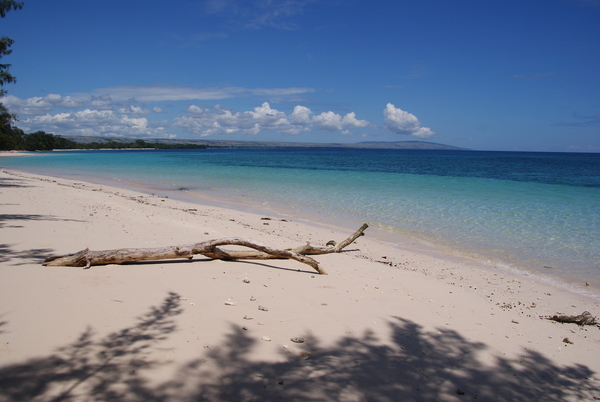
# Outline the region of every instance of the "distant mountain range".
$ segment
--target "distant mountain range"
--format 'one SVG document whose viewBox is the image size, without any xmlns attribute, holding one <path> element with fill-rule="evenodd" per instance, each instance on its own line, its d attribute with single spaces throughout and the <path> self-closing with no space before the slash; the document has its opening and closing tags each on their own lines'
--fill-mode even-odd
<svg viewBox="0 0 600 402">
<path fill-rule="evenodd" d="M 291 142 L 257 141 L 225 140 L 206 140 L 184 139 L 144 139 L 144 141 L 149 143 L 172 144 L 184 144 L 205 145 L 209 147 L 222 148 L 288 148 L 292 147 L 309 148 L 353 148 L 386 149 L 403 149 L 426 150 L 468 150 L 468 149 L 430 142 L 422 141 L 395 141 L 391 142 L 379 141 L 367 141 L 355 143 L 313 143 Z M 110 141 L 128 143 L 135 142 L 138 138 L 122 137 L 80 136 L 62 136 L 77 143 L 89 143 L 96 142 L 102 144 Z"/>
</svg>

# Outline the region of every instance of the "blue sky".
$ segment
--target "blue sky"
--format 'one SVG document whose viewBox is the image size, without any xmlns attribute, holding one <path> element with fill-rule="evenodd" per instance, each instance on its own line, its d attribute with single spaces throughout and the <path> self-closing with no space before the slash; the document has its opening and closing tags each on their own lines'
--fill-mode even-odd
<svg viewBox="0 0 600 402">
<path fill-rule="evenodd" d="M 600 152 L 600 0 L 424 0 L 408 1 L 274 0 L 140 1 L 26 0 L 23 10 L 10 12 L 0 22 L 0 34 L 14 39 L 13 54 L 3 58 L 17 79 L 1 102 L 20 117 L 17 126 L 28 132 L 40 130 L 61 135 L 120 135 L 146 139 L 164 137 L 309 142 L 338 142 L 422 140 L 481 150 L 561 151 Z"/>
</svg>

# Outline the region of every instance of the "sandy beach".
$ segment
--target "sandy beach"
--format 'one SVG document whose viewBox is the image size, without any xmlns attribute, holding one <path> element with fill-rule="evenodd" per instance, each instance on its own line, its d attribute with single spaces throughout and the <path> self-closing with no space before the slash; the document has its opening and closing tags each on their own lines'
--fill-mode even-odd
<svg viewBox="0 0 600 402">
<path fill-rule="evenodd" d="M 414 252 L 369 237 L 369 230 L 343 253 L 314 256 L 330 275 L 320 275 L 298 261 L 280 260 L 226 262 L 198 257 L 192 260 L 164 261 L 119 265 L 93 266 L 89 269 L 41 266 L 44 258 L 89 248 L 93 250 L 177 245 L 231 236 L 244 237 L 278 248 L 292 248 L 308 242 L 317 246 L 345 239 L 353 232 L 316 226 L 290 219 L 284 220 L 227 209 L 197 205 L 95 184 L 2 170 L 0 174 L 0 401 L 297 401 L 532 401 L 600 400 L 600 328 L 558 323 L 543 318 L 557 313 L 600 315 L 600 301 L 514 273 L 493 269 L 470 260 Z"/>
</svg>

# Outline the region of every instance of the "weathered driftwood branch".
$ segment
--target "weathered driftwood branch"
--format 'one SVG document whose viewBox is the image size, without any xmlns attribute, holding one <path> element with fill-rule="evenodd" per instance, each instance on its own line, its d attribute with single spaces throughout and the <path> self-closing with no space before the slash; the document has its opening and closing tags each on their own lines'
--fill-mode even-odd
<svg viewBox="0 0 600 402">
<path fill-rule="evenodd" d="M 97 251 L 86 249 L 73 254 L 49 257 L 44 261 L 43 266 L 68 266 L 88 268 L 93 265 L 120 264 L 134 262 L 183 258 L 192 259 L 194 255 L 199 254 L 213 259 L 230 260 L 253 259 L 292 259 L 308 265 L 315 269 L 320 274 L 327 274 L 319 265 L 317 261 L 306 255 L 314 255 L 334 253 L 338 253 L 361 236 L 368 226 L 365 222 L 353 235 L 341 242 L 323 247 L 316 247 L 308 244 L 292 249 L 281 250 L 273 248 L 252 240 L 234 237 L 211 240 L 179 246 L 174 246 L 155 248 L 131 248 Z M 218 248 L 226 245 L 243 246 L 254 250 L 244 251 L 229 251 Z"/>
</svg>

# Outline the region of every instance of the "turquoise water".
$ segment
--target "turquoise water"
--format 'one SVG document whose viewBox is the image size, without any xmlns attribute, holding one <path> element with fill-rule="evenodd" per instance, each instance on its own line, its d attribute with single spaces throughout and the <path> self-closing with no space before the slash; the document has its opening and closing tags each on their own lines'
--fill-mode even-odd
<svg viewBox="0 0 600 402">
<path fill-rule="evenodd" d="M 40 153 L 30 157 L 0 159 L 2 167 L 73 178 L 125 185 L 138 184 L 140 190 L 203 203 L 205 197 L 242 206 L 274 211 L 287 216 L 354 227 L 365 221 L 382 230 L 392 239 L 398 234 L 426 240 L 444 248 L 470 255 L 493 264 L 522 269 L 541 275 L 576 283 L 588 282 L 600 287 L 600 154 L 582 154 L 445 151 L 315 149 L 284 149 L 84 151 Z"/>
</svg>

